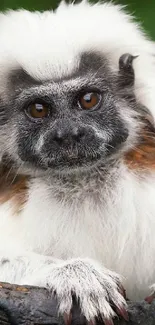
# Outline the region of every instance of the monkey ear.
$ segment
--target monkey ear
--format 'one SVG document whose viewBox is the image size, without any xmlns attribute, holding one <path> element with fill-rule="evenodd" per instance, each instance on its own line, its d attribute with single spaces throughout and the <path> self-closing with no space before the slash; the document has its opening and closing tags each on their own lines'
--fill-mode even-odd
<svg viewBox="0 0 155 325">
<path fill-rule="evenodd" d="M 124 53 L 119 59 L 119 83 L 122 87 L 125 86 L 130 86 L 134 85 L 135 75 L 133 67 L 133 60 L 137 58 L 139 56 L 134 56 L 128 53 Z"/>
<path fill-rule="evenodd" d="M 128 53 L 126 53 L 122 55 L 119 60 L 119 67 L 120 71 L 121 69 L 130 71 L 130 69 L 133 69 L 132 65 L 134 58 L 135 60 L 138 56 L 139 55 L 135 56 L 134 56 Z"/>
</svg>

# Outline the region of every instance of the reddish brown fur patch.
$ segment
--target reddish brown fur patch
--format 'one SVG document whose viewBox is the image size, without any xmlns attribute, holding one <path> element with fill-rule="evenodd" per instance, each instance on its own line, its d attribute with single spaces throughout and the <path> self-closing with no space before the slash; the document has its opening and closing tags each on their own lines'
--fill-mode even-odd
<svg viewBox="0 0 155 325">
<path fill-rule="evenodd" d="M 140 134 L 139 135 L 139 144 L 135 146 L 135 148 L 130 150 L 125 156 L 125 162 L 130 169 L 143 170 L 151 170 L 155 169 L 155 124 L 153 119 L 151 115 L 147 113 L 146 115 L 142 117 L 143 127 Z"/>
<path fill-rule="evenodd" d="M 13 211 L 14 213 L 18 213 L 22 208 L 24 204 L 27 200 L 28 180 L 27 176 L 21 175 L 16 175 L 15 172 L 11 171 L 11 168 L 7 168 L 2 165 L 0 165 L 0 204 L 4 203 L 10 200 L 12 201 Z"/>
<path fill-rule="evenodd" d="M 125 161 L 129 168 L 134 169 L 155 169 L 155 137 L 151 139 L 150 137 L 147 137 L 147 135 L 143 135 L 143 140 L 136 148 L 129 151 L 125 156 Z"/>
</svg>

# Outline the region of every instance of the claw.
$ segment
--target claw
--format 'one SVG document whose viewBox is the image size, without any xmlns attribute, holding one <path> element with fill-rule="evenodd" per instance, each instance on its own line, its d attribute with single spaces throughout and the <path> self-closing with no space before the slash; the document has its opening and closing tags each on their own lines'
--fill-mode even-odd
<svg viewBox="0 0 155 325">
<path fill-rule="evenodd" d="M 126 299 L 124 300 L 127 300 L 126 293 L 126 291 L 123 286 L 120 286 L 119 289 L 120 294 Z"/>
<path fill-rule="evenodd" d="M 68 313 L 64 313 L 64 319 L 65 325 L 71 325 L 72 317 L 71 313 L 67 314 Z"/>
<path fill-rule="evenodd" d="M 129 318 L 127 310 L 124 308 L 120 308 L 116 307 L 116 310 L 117 314 L 124 318 L 126 321 L 129 321 Z"/>
<path fill-rule="evenodd" d="M 111 319 L 104 319 L 104 324 L 107 325 L 114 325 L 113 320 Z"/>
<path fill-rule="evenodd" d="M 96 325 L 96 323 L 95 319 L 88 321 L 88 323 L 86 324 L 91 325 Z"/>
<path fill-rule="evenodd" d="M 150 304 L 152 303 L 152 302 L 155 298 L 155 292 L 149 296 L 145 298 L 145 301 Z"/>
</svg>

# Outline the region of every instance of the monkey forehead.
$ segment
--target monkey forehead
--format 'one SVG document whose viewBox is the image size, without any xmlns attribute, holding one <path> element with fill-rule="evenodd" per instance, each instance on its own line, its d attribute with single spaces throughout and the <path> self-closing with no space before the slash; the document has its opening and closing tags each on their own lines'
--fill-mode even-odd
<svg viewBox="0 0 155 325">
<path fill-rule="evenodd" d="M 51 11 L 47 11 L 42 13 L 36 12 L 29 12 L 25 10 L 14 11 L 10 11 L 0 15 L 0 73 L 5 68 L 10 70 L 10 67 L 20 66 L 36 79 L 42 80 L 69 75 L 76 69 L 80 63 L 80 57 L 82 52 L 94 51 L 99 51 L 111 57 L 114 68 L 118 62 L 119 56 L 126 52 L 134 54 L 144 49 L 144 44 L 145 38 L 137 27 L 126 14 L 122 11 L 120 7 L 105 3 L 92 5 L 83 0 L 80 4 L 74 4 L 67 5 L 63 1 L 55 12 Z M 150 43 L 146 41 L 144 50 L 150 52 L 152 49 Z"/>
</svg>

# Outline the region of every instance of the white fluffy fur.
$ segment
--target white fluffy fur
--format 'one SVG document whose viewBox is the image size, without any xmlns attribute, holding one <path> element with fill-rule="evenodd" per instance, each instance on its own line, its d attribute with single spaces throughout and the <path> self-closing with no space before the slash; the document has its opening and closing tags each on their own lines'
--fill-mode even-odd
<svg viewBox="0 0 155 325">
<path fill-rule="evenodd" d="M 148 292 L 148 286 L 155 282 L 155 173 L 142 179 L 132 173 L 121 161 L 118 171 L 119 177 L 115 187 L 111 189 L 105 184 L 101 183 L 95 186 L 94 180 L 78 179 L 75 187 L 71 189 L 66 185 L 59 183 L 52 184 L 52 180 L 44 181 L 40 179 L 36 179 L 29 184 L 29 198 L 24 208 L 17 217 L 12 215 L 12 202 L 1 205 L 0 210 L 0 235 L 1 259 L 0 280 L 22 283 L 38 283 L 36 268 L 43 269 L 39 284 L 46 285 L 55 285 L 60 291 L 60 282 L 56 284 L 57 279 L 49 280 L 50 274 L 55 274 L 52 267 L 46 264 L 51 261 L 51 257 L 44 257 L 47 255 L 64 260 L 72 258 L 88 258 L 96 260 L 106 267 L 124 276 L 124 284 L 129 297 L 135 299 L 143 298 Z M 134 63 L 136 74 L 136 97 L 147 106 L 155 118 L 155 72 L 153 59 L 154 45 L 144 35 L 136 24 L 117 6 L 110 4 L 101 4 L 91 5 L 84 1 L 76 5 L 62 3 L 56 12 L 32 13 L 22 10 L 15 12 L 11 11 L 0 15 L 0 59 L 1 91 L 4 84 L 4 75 L 10 70 L 20 65 L 36 78 L 43 80 L 56 76 L 62 76 L 71 72 L 78 66 L 80 53 L 90 49 L 101 51 L 111 59 L 111 65 L 115 71 L 118 67 L 118 59 L 124 53 L 138 54 L 139 58 Z M 88 309 L 83 307 L 88 319 L 95 316 L 98 308 L 90 306 L 88 302 Z M 106 301 L 102 312 L 108 318 L 114 315 Z M 53 194 L 63 192 L 63 198 L 59 203 Z M 108 181 L 112 184 L 116 171 L 108 177 L 112 177 Z M 121 297 L 114 293 L 113 299 L 117 297 L 120 304 L 122 304 Z M 68 310 L 70 302 L 66 305 L 62 305 L 62 310 Z M 72 203 L 68 203 L 67 198 L 72 197 Z M 93 195 L 98 197 L 97 202 L 93 199 Z M 99 269 L 97 265 L 92 262 L 93 267 Z M 101 296 L 105 297 L 105 292 L 102 292 Z M 93 288 L 90 282 L 88 287 Z M 32 253 L 42 254 L 36 256 Z M 4 259 L 9 258 L 10 263 Z M 115 283 L 115 276 L 112 277 Z"/>
</svg>

